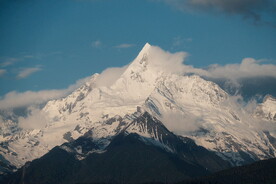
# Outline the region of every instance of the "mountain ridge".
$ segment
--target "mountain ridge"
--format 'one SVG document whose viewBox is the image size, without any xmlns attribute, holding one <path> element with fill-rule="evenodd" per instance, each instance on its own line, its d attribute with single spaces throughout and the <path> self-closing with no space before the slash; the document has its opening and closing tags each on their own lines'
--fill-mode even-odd
<svg viewBox="0 0 276 184">
<path fill-rule="evenodd" d="M 137 124 L 137 119 L 142 118 L 145 112 L 156 121 L 160 122 L 165 128 L 159 130 L 173 132 L 179 142 L 180 137 L 187 137 L 198 145 L 217 155 L 234 166 L 253 162 L 257 160 L 276 157 L 276 147 L 274 146 L 275 132 L 268 130 L 259 130 L 251 124 L 256 121 L 252 115 L 247 113 L 237 104 L 234 99 L 216 84 L 195 75 L 179 75 L 180 67 L 176 70 L 170 69 L 170 62 L 180 63 L 185 54 L 181 53 L 171 54 L 147 43 L 131 64 L 123 68 L 118 78 L 110 85 L 106 85 L 98 80 L 105 74 L 94 74 L 86 83 L 66 97 L 48 102 L 38 114 L 48 121 L 41 129 L 17 130 L 17 133 L 10 135 L 1 135 L 3 139 L 0 148 L 0 154 L 13 165 L 19 168 L 27 162 L 41 157 L 57 146 L 76 140 L 80 137 L 90 134 L 98 145 L 99 149 L 93 151 L 99 153 L 106 148 L 118 133 L 127 130 L 131 133 L 135 133 L 144 137 L 144 141 L 154 141 L 155 145 L 162 147 L 169 152 L 174 150 L 166 145 L 163 140 L 154 129 L 148 129 L 143 123 Z M 79 150 L 79 159 L 85 159 L 86 155 Z M 205 161 L 201 159 L 202 164 Z"/>
</svg>

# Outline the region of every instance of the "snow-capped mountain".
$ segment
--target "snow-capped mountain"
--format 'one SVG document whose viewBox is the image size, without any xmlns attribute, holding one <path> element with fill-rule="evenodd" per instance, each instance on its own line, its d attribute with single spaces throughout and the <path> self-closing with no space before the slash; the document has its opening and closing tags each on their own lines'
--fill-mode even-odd
<svg viewBox="0 0 276 184">
<path fill-rule="evenodd" d="M 239 165 L 261 159 L 276 157 L 276 150 L 266 132 L 253 126 L 254 118 L 241 108 L 231 96 L 214 83 L 193 75 L 180 75 L 179 70 L 171 69 L 170 62 L 180 63 L 183 57 L 183 53 L 171 54 L 157 47 L 146 44 L 134 61 L 124 68 L 119 77 L 110 84 L 106 85 L 104 73 L 100 74 L 94 74 L 89 81 L 65 98 L 49 101 L 38 114 L 46 123 L 40 129 L 19 130 L 13 134 L 1 134 L 0 154 L 13 165 L 20 167 L 26 163 L 42 156 L 56 146 L 72 141 L 86 134 L 90 134 L 99 149 L 89 151 L 84 154 L 82 150 L 77 150 L 79 160 L 83 159 L 88 155 L 95 152 L 100 153 L 108 146 L 114 137 L 124 131 L 138 134 L 144 142 L 153 141 L 154 145 L 160 147 L 169 152 L 178 153 L 169 140 L 165 141 L 163 129 L 152 127 L 135 122 L 145 112 L 160 122 L 178 137 L 189 137 L 197 144 L 215 153 L 233 165 Z M 274 133 L 270 132 L 269 136 L 274 137 Z M 269 102 L 266 106 L 271 107 Z"/>
</svg>

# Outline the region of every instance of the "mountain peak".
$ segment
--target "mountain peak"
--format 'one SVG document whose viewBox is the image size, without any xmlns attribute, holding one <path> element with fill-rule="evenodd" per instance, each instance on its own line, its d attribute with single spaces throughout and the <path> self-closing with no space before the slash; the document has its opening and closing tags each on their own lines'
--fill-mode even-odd
<svg viewBox="0 0 276 184">
<path fill-rule="evenodd" d="M 148 42 L 144 45 L 144 46 L 140 52 L 146 51 L 152 47 Z"/>
<path fill-rule="evenodd" d="M 153 51 L 153 48 L 155 48 L 148 43 L 147 42 L 139 53 L 137 57 L 133 60 L 133 62 L 129 64 L 128 68 L 127 68 L 122 76 L 138 82 L 144 82 L 152 79 L 156 72 L 154 71 L 148 71 L 149 69 L 149 65 L 152 65 L 152 60 L 155 58 L 150 56 Z M 150 79 L 147 78 L 149 78 L 148 73 L 151 72 Z"/>
<path fill-rule="evenodd" d="M 143 59 L 143 57 L 145 57 L 149 52 L 150 48 L 152 48 L 152 46 L 147 42 L 143 47 L 139 53 L 136 59 L 134 59 L 139 61 Z"/>
</svg>

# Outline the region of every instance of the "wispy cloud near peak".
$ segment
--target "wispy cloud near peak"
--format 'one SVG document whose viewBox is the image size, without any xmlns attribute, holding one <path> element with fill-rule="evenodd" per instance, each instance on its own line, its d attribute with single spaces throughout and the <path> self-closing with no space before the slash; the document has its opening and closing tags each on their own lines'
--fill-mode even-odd
<svg viewBox="0 0 276 184">
<path fill-rule="evenodd" d="M 37 66 L 35 67 L 25 68 L 21 69 L 17 75 L 17 79 L 22 79 L 27 77 L 34 73 L 39 71 L 42 70 L 41 66 Z"/>
<path fill-rule="evenodd" d="M 89 77 L 84 78 L 77 81 L 76 82 L 76 83 L 69 86 L 65 89 L 56 89 L 48 90 L 32 91 L 28 91 L 22 92 L 12 91 L 1 97 L 0 98 L 0 109 L 11 109 L 21 107 L 27 107 L 29 106 L 42 104 L 49 101 L 50 100 L 57 99 L 63 97 L 67 95 L 91 79 L 90 75 Z"/>
<path fill-rule="evenodd" d="M 116 45 L 115 48 L 120 48 L 121 49 L 133 47 L 136 45 L 134 44 L 123 43 L 123 44 Z"/>
</svg>

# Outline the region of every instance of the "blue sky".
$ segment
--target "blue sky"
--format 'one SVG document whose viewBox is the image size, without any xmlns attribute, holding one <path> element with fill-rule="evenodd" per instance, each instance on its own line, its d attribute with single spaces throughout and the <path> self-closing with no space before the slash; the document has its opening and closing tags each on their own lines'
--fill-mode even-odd
<svg viewBox="0 0 276 184">
<path fill-rule="evenodd" d="M 160 47 L 170 52 L 183 51 L 188 52 L 189 56 L 185 63 L 198 68 L 205 68 L 213 64 L 218 64 L 222 66 L 233 63 L 241 63 L 244 58 L 250 57 L 267 64 L 276 65 L 276 30 L 275 1 L 267 0 L 262 1 L 256 0 L 240 0 L 244 3 L 217 3 L 213 0 L 207 0 L 208 4 L 196 3 L 192 0 L 79 0 L 0 0 L 0 97 L 12 91 L 20 92 L 67 88 L 70 84 L 74 84 L 76 80 L 98 73 L 109 67 L 124 66 L 133 60 L 146 42 Z"/>
</svg>

